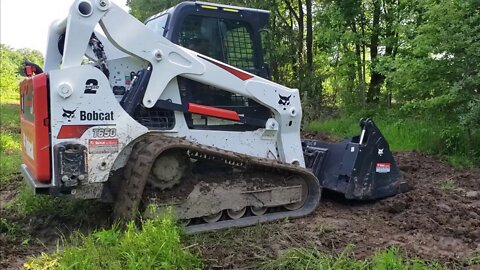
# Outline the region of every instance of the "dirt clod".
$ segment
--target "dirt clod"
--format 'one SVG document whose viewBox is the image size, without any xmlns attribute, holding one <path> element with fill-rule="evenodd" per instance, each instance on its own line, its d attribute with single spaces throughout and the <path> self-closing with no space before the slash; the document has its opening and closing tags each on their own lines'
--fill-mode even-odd
<svg viewBox="0 0 480 270">
<path fill-rule="evenodd" d="M 476 191 L 468 191 L 465 193 L 465 197 L 470 198 L 476 198 L 480 197 L 480 192 Z"/>
</svg>

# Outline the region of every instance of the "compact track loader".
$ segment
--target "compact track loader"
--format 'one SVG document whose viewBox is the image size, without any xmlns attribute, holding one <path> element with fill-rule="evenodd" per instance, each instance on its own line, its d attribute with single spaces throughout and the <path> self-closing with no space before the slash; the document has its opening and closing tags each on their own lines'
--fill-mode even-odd
<svg viewBox="0 0 480 270">
<path fill-rule="evenodd" d="M 299 91 L 269 81 L 269 69 L 263 58 L 260 33 L 267 23 L 269 15 L 268 11 L 198 2 L 184 2 L 150 18 L 143 24 L 108 0 L 76 0 L 71 7 L 68 18 L 51 24 L 44 69 L 29 63 L 25 69 L 28 76 L 20 85 L 21 101 L 21 129 L 23 156 L 22 172 L 28 184 L 38 193 L 114 202 L 114 215 L 120 219 L 133 219 L 139 213 L 146 216 L 156 215 L 171 207 L 175 216 L 186 224 L 188 233 L 237 226 L 245 226 L 272 220 L 305 216 L 316 210 L 323 188 L 333 190 L 350 199 L 362 200 L 386 197 L 398 193 L 402 185 L 401 177 L 386 141 L 371 119 L 363 119 L 360 124 L 361 135 L 336 144 L 329 144 L 311 140 L 301 141 L 300 130 L 302 114 Z"/>
</svg>

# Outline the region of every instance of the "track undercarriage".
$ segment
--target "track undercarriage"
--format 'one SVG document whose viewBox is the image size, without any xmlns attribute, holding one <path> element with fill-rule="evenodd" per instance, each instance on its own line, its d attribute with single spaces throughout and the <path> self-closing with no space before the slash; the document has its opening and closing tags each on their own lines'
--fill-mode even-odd
<svg viewBox="0 0 480 270">
<path fill-rule="evenodd" d="M 125 169 L 120 185 L 114 209 L 115 218 L 126 220 L 136 217 L 137 213 L 142 212 L 145 217 L 157 216 L 171 207 L 176 218 L 185 222 L 187 232 L 197 232 L 232 227 L 246 226 L 272 220 L 305 216 L 313 211 L 319 203 L 321 191 L 317 178 L 309 171 L 301 167 L 266 159 L 257 158 L 212 147 L 200 145 L 184 139 L 153 134 L 145 137 L 135 144 Z"/>
</svg>

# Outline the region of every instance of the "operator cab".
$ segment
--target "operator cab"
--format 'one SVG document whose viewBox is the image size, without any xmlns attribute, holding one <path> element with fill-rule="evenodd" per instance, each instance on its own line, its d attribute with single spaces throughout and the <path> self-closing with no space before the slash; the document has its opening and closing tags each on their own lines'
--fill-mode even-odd
<svg viewBox="0 0 480 270">
<path fill-rule="evenodd" d="M 270 79 L 268 64 L 264 63 L 260 32 L 267 25 L 269 17 L 269 11 L 255 9 L 199 2 L 183 2 L 165 11 L 151 17 L 145 22 L 146 26 L 174 43 L 197 52 L 264 78 Z"/>
<path fill-rule="evenodd" d="M 151 17 L 145 22 L 147 27 L 174 43 L 261 77 L 270 79 L 269 69 L 263 58 L 260 31 L 267 25 L 269 17 L 269 11 L 232 6 L 214 4 L 203 2 L 183 2 L 165 11 Z M 224 90 L 179 76 L 177 78 L 182 104 L 194 103 L 234 111 L 247 118 L 253 119 L 263 127 L 268 119 L 272 117 L 271 110 L 253 100 Z M 247 124 L 241 124 L 216 118 L 200 116 L 188 112 L 184 114 L 188 127 L 192 129 L 210 129 L 239 131 L 254 130 L 260 127 Z"/>
</svg>

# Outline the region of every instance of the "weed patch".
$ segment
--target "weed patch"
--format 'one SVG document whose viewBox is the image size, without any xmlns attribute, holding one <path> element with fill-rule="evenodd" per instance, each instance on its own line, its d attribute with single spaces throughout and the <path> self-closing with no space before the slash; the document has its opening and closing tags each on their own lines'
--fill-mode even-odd
<svg viewBox="0 0 480 270">
<path fill-rule="evenodd" d="M 0 168 L 1 166 L 0 175 L 0 189 L 3 189 L 14 181 L 19 178 L 20 174 L 19 169 L 19 165 L 21 161 L 21 154 L 17 152 L 8 155 L 3 153 L 0 154 Z"/>
<path fill-rule="evenodd" d="M 9 131 L 12 133 L 20 133 L 19 118 L 19 114 L 20 108 L 17 100 L 13 103 L 3 103 L 5 102 L 0 103 L 0 115 L 1 131 Z"/>
<path fill-rule="evenodd" d="M 107 230 L 100 230 L 89 235 L 85 235 L 77 232 L 72 235 L 68 241 L 64 241 L 63 249 L 58 249 L 54 254 L 44 254 L 29 261 L 24 265 L 26 269 L 200 269 L 201 265 L 200 260 L 182 246 L 180 240 L 182 232 L 173 219 L 171 214 L 156 219 L 143 221 L 141 229 L 137 228 L 133 222 L 129 223 L 124 231 L 115 226 Z"/>
<path fill-rule="evenodd" d="M 447 179 L 443 181 L 440 186 L 440 189 L 446 192 L 450 192 L 457 188 L 457 186 L 456 182 L 452 179 Z"/>
<path fill-rule="evenodd" d="M 431 263 L 416 259 L 410 260 L 403 258 L 398 249 L 393 247 L 387 249 L 376 253 L 373 257 L 363 260 L 354 259 L 351 252 L 351 248 L 347 247 L 343 252 L 337 255 L 333 255 L 325 254 L 315 250 L 301 249 L 292 249 L 288 251 L 282 256 L 275 260 L 266 263 L 260 268 L 264 270 L 301 269 L 305 270 L 310 269 L 314 270 L 319 269 L 333 269 L 368 270 L 382 270 L 386 269 L 397 270 L 408 270 L 412 269 L 419 270 L 447 269 L 447 268 L 435 262 Z"/>
<path fill-rule="evenodd" d="M 84 222 L 92 220 L 92 217 L 100 214 L 103 216 L 107 215 L 104 219 L 108 219 L 108 213 L 110 212 L 110 205 L 98 201 L 84 200 L 78 200 L 70 198 L 54 197 L 54 196 L 38 194 L 34 195 L 31 189 L 24 184 L 23 184 L 18 193 L 14 201 L 6 206 L 22 216 L 45 215 L 63 218 L 75 219 L 79 222 Z"/>
</svg>

